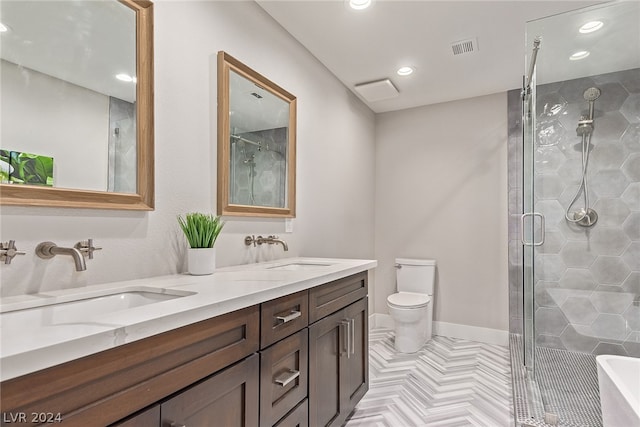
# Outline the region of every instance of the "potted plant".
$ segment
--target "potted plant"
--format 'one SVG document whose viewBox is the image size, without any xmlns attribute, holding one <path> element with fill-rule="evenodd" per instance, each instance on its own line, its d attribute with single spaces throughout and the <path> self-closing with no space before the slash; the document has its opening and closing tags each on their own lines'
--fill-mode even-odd
<svg viewBox="0 0 640 427">
<path fill-rule="evenodd" d="M 184 218 L 178 214 L 178 222 L 181 228 L 184 233 L 190 247 L 187 252 L 188 272 L 193 275 L 203 275 L 212 274 L 215 269 L 215 251 L 214 244 L 224 225 L 220 216 L 216 216 L 211 214 L 197 213 L 187 213 Z"/>
</svg>

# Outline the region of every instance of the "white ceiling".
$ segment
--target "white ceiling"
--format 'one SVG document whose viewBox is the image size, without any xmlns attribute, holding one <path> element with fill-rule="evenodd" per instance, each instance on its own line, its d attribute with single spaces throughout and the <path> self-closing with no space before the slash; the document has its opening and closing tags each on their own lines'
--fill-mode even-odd
<svg viewBox="0 0 640 427">
<path fill-rule="evenodd" d="M 400 93 L 396 98 L 368 103 L 354 91 L 374 112 L 384 112 L 495 93 L 521 87 L 525 68 L 525 57 L 531 49 L 531 39 L 525 45 L 526 22 L 600 3 L 603 1 L 426 1 L 376 0 L 371 8 L 360 11 L 349 10 L 343 0 L 327 1 L 299 0 L 295 1 L 257 0 L 258 4 L 302 44 L 348 87 L 353 91 L 356 84 L 390 78 Z M 574 37 L 563 36 L 564 32 L 576 33 L 578 28 L 573 25 L 581 20 L 574 15 L 573 22 L 553 24 L 561 32 L 543 36 L 541 54 L 546 51 L 546 66 L 549 73 L 554 70 L 571 71 L 556 65 L 567 60 L 564 50 L 574 48 L 567 43 L 575 43 Z M 475 53 L 456 56 L 452 55 L 451 42 L 477 37 L 479 50 Z M 412 75 L 405 77 L 397 76 L 396 69 L 404 65 L 414 66 L 416 70 Z M 560 56 L 552 57 L 550 45 L 544 46 L 547 40 L 552 40 Z M 631 21 L 627 23 L 637 32 L 638 24 L 637 15 L 631 14 Z M 638 64 L 637 55 L 631 54 L 631 64 Z M 625 43 L 637 51 L 637 44 Z M 636 6 L 640 3 L 636 0 L 628 3 Z M 574 78 L 563 74 L 562 79 Z M 629 56 L 617 54 L 621 59 Z"/>
</svg>

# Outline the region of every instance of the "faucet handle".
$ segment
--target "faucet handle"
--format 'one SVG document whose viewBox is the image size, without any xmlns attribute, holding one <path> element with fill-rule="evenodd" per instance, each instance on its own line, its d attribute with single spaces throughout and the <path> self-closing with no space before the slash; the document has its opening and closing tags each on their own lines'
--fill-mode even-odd
<svg viewBox="0 0 640 427">
<path fill-rule="evenodd" d="M 11 264 L 12 259 L 17 255 L 25 255 L 25 251 L 18 251 L 15 245 L 15 240 L 11 240 L 7 243 L 0 243 L 0 261 L 4 260 L 4 264 Z"/>
<path fill-rule="evenodd" d="M 74 247 L 84 254 L 87 254 L 89 259 L 93 259 L 94 258 L 93 253 L 95 251 L 102 250 L 102 248 L 100 247 L 95 247 L 93 244 L 93 240 L 91 237 L 89 240 L 83 241 L 78 242 Z"/>
</svg>

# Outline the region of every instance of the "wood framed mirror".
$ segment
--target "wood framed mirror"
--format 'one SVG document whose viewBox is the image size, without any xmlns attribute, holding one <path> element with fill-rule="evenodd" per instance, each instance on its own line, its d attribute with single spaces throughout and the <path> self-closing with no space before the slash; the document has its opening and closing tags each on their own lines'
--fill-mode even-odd
<svg viewBox="0 0 640 427">
<path fill-rule="evenodd" d="M 0 181 L 0 205 L 11 205 L 103 209 L 154 210 L 153 26 L 153 2 L 146 0 L 113 0 L 98 2 L 87 0 L 63 0 L 54 2 L 1 2 L 2 23 L 9 28 L 0 38 L 2 74 L 2 141 L 0 160 L 3 174 Z M 26 162 L 33 153 L 45 160 L 30 168 L 41 170 L 48 167 L 52 176 L 29 181 Z M 127 146 L 119 148 L 125 139 Z"/>
<path fill-rule="evenodd" d="M 218 215 L 295 218 L 296 164 L 296 97 L 273 82 L 221 50 L 218 54 L 218 110 L 217 211 Z"/>
</svg>

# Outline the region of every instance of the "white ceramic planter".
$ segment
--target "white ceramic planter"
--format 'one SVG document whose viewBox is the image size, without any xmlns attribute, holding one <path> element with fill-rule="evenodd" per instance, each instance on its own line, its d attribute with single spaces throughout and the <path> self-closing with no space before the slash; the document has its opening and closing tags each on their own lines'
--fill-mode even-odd
<svg viewBox="0 0 640 427">
<path fill-rule="evenodd" d="M 215 270 L 215 248 L 187 248 L 188 273 L 192 275 L 207 275 L 212 274 Z"/>
</svg>

